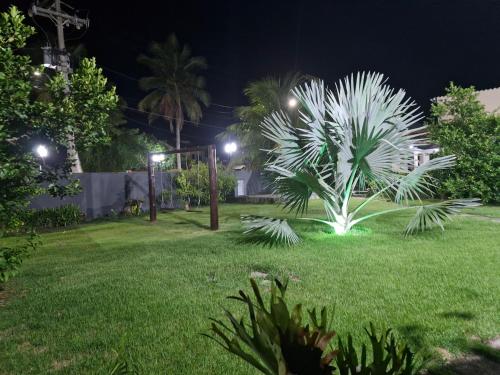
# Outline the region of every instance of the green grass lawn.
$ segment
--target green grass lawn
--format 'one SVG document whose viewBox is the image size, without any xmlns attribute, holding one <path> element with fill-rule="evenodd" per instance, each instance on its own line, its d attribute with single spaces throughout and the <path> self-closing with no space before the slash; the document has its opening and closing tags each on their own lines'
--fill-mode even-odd
<svg viewBox="0 0 500 375">
<path fill-rule="evenodd" d="M 213 232 L 206 229 L 209 221 L 208 208 L 199 213 L 173 212 L 160 214 L 157 223 L 151 226 L 144 217 L 87 224 L 76 228 L 42 235 L 43 245 L 24 265 L 21 274 L 7 283 L 0 306 L 0 374 L 38 374 L 54 372 L 72 374 L 103 373 L 115 357 L 113 350 L 120 348 L 120 340 L 125 340 L 127 351 L 147 374 L 255 374 L 253 370 L 200 335 L 209 328 L 208 317 L 222 317 L 221 306 L 236 306 L 224 298 L 243 288 L 249 290 L 248 277 L 253 270 L 280 277 L 293 276 L 289 289 L 290 303 L 302 302 L 308 307 L 327 305 L 336 308 L 334 328 L 341 336 L 351 331 L 357 340 L 364 339 L 362 329 L 370 321 L 391 326 L 414 347 L 429 351 L 439 347 L 457 353 L 464 351 L 471 336 L 490 338 L 500 334 L 500 224 L 470 216 L 457 217 L 443 234 L 439 229 L 406 239 L 402 233 L 409 218 L 408 213 L 378 217 L 366 222 L 364 231 L 357 235 L 338 237 L 322 231 L 323 226 L 304 222 L 297 223 L 303 242 L 295 248 L 267 248 L 241 242 L 240 213 L 273 215 L 281 212 L 273 205 L 223 205 L 220 210 L 221 231 Z M 323 211 L 314 202 L 309 213 L 321 217 Z"/>
</svg>

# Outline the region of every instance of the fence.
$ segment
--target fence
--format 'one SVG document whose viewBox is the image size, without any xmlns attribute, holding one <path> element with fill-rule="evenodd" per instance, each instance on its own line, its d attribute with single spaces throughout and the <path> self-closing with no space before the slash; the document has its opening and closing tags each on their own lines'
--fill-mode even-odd
<svg viewBox="0 0 500 375">
<path fill-rule="evenodd" d="M 31 207 L 35 209 L 56 207 L 70 203 L 78 205 L 88 220 L 106 216 L 113 212 L 121 212 L 125 207 L 128 200 L 139 200 L 143 201 L 142 207 L 143 211 L 149 211 L 148 184 L 148 179 L 147 172 L 119 172 L 117 173 L 87 173 L 73 174 L 73 177 L 79 180 L 82 188 L 82 192 L 75 196 L 61 198 L 56 198 L 46 195 L 39 196 L 34 198 L 31 203 Z M 174 173 L 156 173 L 156 187 L 157 199 L 160 199 L 162 191 L 166 190 L 172 193 L 172 199 L 168 198 L 164 203 L 166 208 L 177 208 L 181 205 L 175 194 L 175 184 L 173 183 Z"/>
</svg>

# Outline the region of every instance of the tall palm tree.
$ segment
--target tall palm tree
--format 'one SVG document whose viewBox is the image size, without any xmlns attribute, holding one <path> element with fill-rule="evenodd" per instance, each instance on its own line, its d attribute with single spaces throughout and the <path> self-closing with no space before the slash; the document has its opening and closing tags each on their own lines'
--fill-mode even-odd
<svg viewBox="0 0 500 375">
<path fill-rule="evenodd" d="M 153 75 L 139 79 L 139 86 L 144 90 L 149 92 L 138 104 L 139 109 L 150 112 L 148 121 L 152 122 L 158 118 L 163 118 L 169 125 L 173 133 L 175 123 L 176 149 L 180 149 L 180 135 L 185 119 L 196 124 L 202 119 L 202 105 L 208 107 L 210 98 L 205 88 L 205 80 L 203 76 L 199 75 L 199 71 L 208 68 L 204 57 L 191 56 L 191 49 L 186 45 L 180 46 L 176 34 L 171 34 L 164 43 L 153 42 L 149 48 L 150 56 L 142 55 L 138 56 L 138 62 L 148 67 Z M 181 155 L 177 153 L 177 169 L 181 170 Z"/>
<path fill-rule="evenodd" d="M 289 108 L 288 102 L 291 97 L 291 90 L 295 87 L 303 83 L 307 79 L 312 77 L 298 73 L 289 73 L 282 77 L 267 77 L 256 81 L 250 82 L 244 90 L 245 95 L 249 101 L 249 105 L 237 107 L 234 112 L 235 116 L 239 121 L 229 127 L 216 138 L 222 141 L 236 139 L 240 149 L 239 158 L 234 158 L 233 161 L 241 162 L 252 168 L 261 168 L 267 159 L 267 154 L 264 150 L 272 148 L 273 144 L 266 138 L 262 134 L 260 126 L 265 117 L 276 111 L 286 111 L 293 118 L 293 114 L 297 113 L 295 108 Z"/>
</svg>

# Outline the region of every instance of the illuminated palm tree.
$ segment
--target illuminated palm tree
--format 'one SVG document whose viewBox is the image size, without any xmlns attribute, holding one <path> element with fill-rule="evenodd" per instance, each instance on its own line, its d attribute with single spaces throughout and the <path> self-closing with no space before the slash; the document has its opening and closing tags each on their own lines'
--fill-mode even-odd
<svg viewBox="0 0 500 375">
<path fill-rule="evenodd" d="M 170 130 L 176 134 L 176 148 L 180 149 L 180 136 L 185 120 L 198 124 L 202 117 L 202 105 L 208 106 L 210 98 L 205 88 L 205 80 L 203 76 L 199 75 L 199 71 L 207 69 L 206 60 L 202 57 L 191 56 L 191 49 L 186 45 L 180 46 L 175 34 L 171 34 L 165 43 L 152 42 L 149 51 L 152 56 L 140 55 L 138 61 L 148 67 L 153 75 L 141 78 L 139 82 L 141 89 L 150 92 L 139 102 L 138 109 L 150 112 L 149 117 L 150 123 L 160 117 L 170 125 Z M 177 169 L 181 170 L 181 161 L 180 154 L 177 154 Z"/>
<path fill-rule="evenodd" d="M 413 145 L 425 142 L 424 127 L 415 127 L 421 116 L 414 102 L 407 98 L 403 90 L 395 91 L 386 84 L 382 75 L 361 73 L 346 78 L 337 84 L 334 91 L 325 88 L 322 81 L 314 81 L 296 88 L 292 91 L 299 104 L 301 127 L 293 126 L 287 113 L 278 110 L 266 118 L 261 126 L 263 135 L 277 146 L 268 151 L 269 159 L 264 168 L 273 176 L 272 185 L 275 193 L 280 195 L 286 207 L 300 214 L 306 213 L 309 199 L 314 192 L 324 204 L 327 220 L 308 218 L 328 225 L 339 235 L 345 234 L 355 225 L 372 217 L 402 210 L 413 210 L 417 212 L 406 228 L 407 235 L 436 225 L 442 227 L 445 220 L 462 208 L 480 205 L 477 199 L 454 200 L 428 204 L 420 203 L 420 198 L 432 191 L 433 179 L 430 173 L 436 170 L 451 168 L 454 164 L 455 156 L 444 156 L 433 159 L 413 169 Z M 290 244 L 297 242 L 298 238 L 285 220 L 248 216 L 242 219 L 249 233 L 260 232 Z M 381 195 L 390 196 L 399 207 L 360 216 L 363 208 Z M 368 184 L 374 187 L 374 194 L 353 210 L 348 207 L 355 187 Z"/>
</svg>

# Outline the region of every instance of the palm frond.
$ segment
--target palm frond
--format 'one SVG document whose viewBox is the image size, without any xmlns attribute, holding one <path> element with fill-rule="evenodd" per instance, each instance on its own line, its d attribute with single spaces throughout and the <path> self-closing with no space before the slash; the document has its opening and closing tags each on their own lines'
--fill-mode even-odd
<svg viewBox="0 0 500 375">
<path fill-rule="evenodd" d="M 300 242 L 300 238 L 298 236 L 288 224 L 287 220 L 260 216 L 248 215 L 241 215 L 241 221 L 245 229 L 244 234 L 249 235 L 256 235 L 256 241 L 271 245 L 281 243 L 287 246 L 295 245 Z"/>
<path fill-rule="evenodd" d="M 398 183 L 395 197 L 395 201 L 398 203 L 404 200 L 416 200 L 421 199 L 421 196 L 431 193 L 431 187 L 433 187 L 432 177 L 428 174 L 433 171 L 450 168 L 455 164 L 455 156 L 450 155 L 435 158 L 423 163 L 405 176 L 400 178 Z"/>
<path fill-rule="evenodd" d="M 389 183 L 393 174 L 393 169 L 402 163 L 406 165 L 411 155 L 409 147 L 415 135 L 408 131 L 421 117 L 415 104 L 411 99 L 407 98 L 404 90 L 395 91 L 385 84 L 384 75 L 372 73 L 359 73 L 348 77 L 335 86 L 335 92 L 328 92 L 327 97 L 326 110 L 332 122 L 331 130 L 335 133 L 334 137 L 340 144 L 337 184 L 341 188 L 348 182 L 351 168 L 359 168 L 359 172 L 367 179 L 381 179 Z"/>
<path fill-rule="evenodd" d="M 443 226 L 444 222 L 451 219 L 451 215 L 459 214 L 462 209 L 480 206 L 480 200 L 476 198 L 470 199 L 461 199 L 445 201 L 421 206 L 417 208 L 416 214 L 409 223 L 404 234 L 408 235 L 437 226 L 444 230 Z"/>
<path fill-rule="evenodd" d="M 323 81 L 312 80 L 309 84 L 307 83 L 301 86 L 297 87 L 292 91 L 299 101 L 302 109 L 300 112 L 302 122 L 308 126 L 304 129 L 299 129 L 300 134 L 303 139 L 304 149 L 304 156 L 309 163 L 316 164 L 321 155 L 327 150 L 326 145 L 329 140 L 327 126 L 325 116 L 325 91 Z"/>
<path fill-rule="evenodd" d="M 275 146 L 271 151 L 275 158 L 272 164 L 284 168 L 292 170 L 299 170 L 305 162 L 304 153 L 302 148 L 299 143 L 299 136 L 297 135 L 297 131 L 292 125 L 289 117 L 283 110 L 272 114 L 264 119 L 261 126 L 263 136 L 272 142 Z"/>
</svg>

